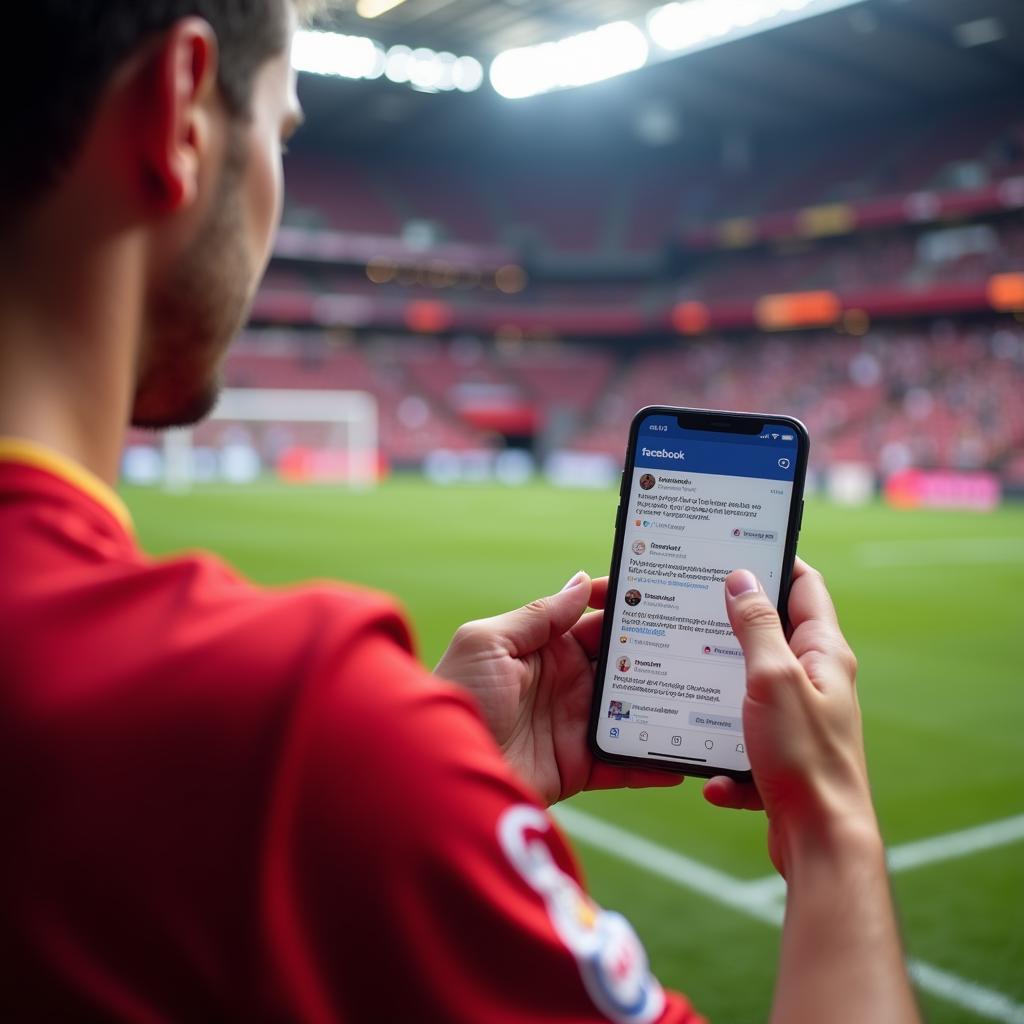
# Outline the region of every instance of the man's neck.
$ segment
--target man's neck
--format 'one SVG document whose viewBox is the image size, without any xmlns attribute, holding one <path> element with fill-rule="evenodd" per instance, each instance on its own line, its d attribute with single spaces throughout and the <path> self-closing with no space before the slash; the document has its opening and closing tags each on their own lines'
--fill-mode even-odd
<svg viewBox="0 0 1024 1024">
<path fill-rule="evenodd" d="M 43 231 L 0 261 L 0 435 L 25 438 L 47 446 L 75 460 L 112 486 L 116 482 L 125 426 L 131 409 L 142 308 L 144 262 L 138 240 L 126 235 L 86 247 L 78 240 Z"/>
</svg>

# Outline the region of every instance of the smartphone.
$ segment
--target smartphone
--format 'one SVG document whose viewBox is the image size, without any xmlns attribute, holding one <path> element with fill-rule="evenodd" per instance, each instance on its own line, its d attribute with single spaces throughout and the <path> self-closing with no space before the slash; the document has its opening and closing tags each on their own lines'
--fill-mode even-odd
<svg viewBox="0 0 1024 1024">
<path fill-rule="evenodd" d="M 637 413 L 631 425 L 621 486 L 602 642 L 597 665 L 589 739 L 595 757 L 618 764 L 651 767 L 698 776 L 726 775 L 747 782 L 751 777 L 742 728 L 745 669 L 742 651 L 731 629 L 725 607 L 724 578 L 734 567 L 752 570 L 784 619 L 801 520 L 809 440 L 805 426 L 791 416 L 648 406 Z"/>
</svg>

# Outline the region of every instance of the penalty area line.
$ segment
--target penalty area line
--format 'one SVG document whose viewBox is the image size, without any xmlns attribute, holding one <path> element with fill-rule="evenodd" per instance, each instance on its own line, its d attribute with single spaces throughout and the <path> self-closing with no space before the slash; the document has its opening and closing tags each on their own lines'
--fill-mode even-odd
<svg viewBox="0 0 1024 1024">
<path fill-rule="evenodd" d="M 571 807 L 557 806 L 551 812 L 563 829 L 580 842 L 764 923 L 778 927 L 782 925 L 784 908 L 778 901 L 778 891 L 769 889 L 762 880 L 747 882 Z M 940 999 L 970 1011 L 980 1017 L 1006 1024 L 1024 1024 L 1024 1005 L 1015 1002 L 1010 997 L 917 959 L 910 959 L 907 970 L 919 988 Z"/>
</svg>

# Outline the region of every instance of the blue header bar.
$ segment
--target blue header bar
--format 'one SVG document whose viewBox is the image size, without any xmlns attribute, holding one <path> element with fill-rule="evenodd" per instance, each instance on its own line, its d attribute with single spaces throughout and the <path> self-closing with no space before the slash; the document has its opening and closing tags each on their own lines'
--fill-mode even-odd
<svg viewBox="0 0 1024 1024">
<path fill-rule="evenodd" d="M 692 473 L 747 477 L 785 481 L 792 481 L 795 476 L 797 448 L 795 444 L 791 444 L 791 451 L 775 446 L 758 447 L 754 445 L 699 441 L 663 437 L 659 440 L 639 439 L 637 446 L 635 466 L 639 469 L 666 471 L 681 474 Z"/>
</svg>

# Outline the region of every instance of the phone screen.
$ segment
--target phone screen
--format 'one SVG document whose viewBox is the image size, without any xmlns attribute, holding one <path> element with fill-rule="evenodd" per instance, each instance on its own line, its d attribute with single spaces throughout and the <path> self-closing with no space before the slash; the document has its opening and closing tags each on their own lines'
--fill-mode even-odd
<svg viewBox="0 0 1024 1024">
<path fill-rule="evenodd" d="M 624 476 L 590 739 L 599 757 L 655 762 L 692 775 L 741 774 L 749 771 L 740 718 L 745 686 L 744 659 L 726 614 L 723 581 L 732 568 L 753 570 L 774 604 L 787 592 L 798 528 L 807 445 L 803 425 L 791 419 L 657 409 L 641 411 L 634 421 Z"/>
</svg>

